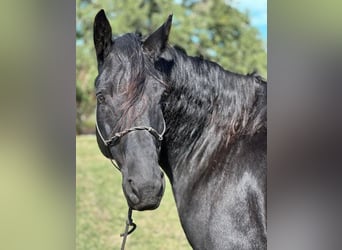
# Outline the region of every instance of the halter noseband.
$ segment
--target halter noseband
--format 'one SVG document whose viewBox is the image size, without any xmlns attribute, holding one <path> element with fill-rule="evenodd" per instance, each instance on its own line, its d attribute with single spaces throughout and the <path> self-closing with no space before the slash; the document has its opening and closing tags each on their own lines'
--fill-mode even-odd
<svg viewBox="0 0 342 250">
<path fill-rule="evenodd" d="M 113 165 L 120 171 L 121 171 L 117 164 L 114 164 L 113 160 L 114 160 L 110 150 L 108 147 L 114 145 L 115 145 L 119 142 L 122 137 L 131 132 L 136 131 L 146 130 L 147 131 L 155 137 L 158 141 L 162 141 L 163 139 L 163 135 L 165 134 L 166 128 L 165 120 L 163 118 L 163 130 L 161 134 L 158 133 L 157 130 L 151 127 L 147 126 L 137 126 L 126 129 L 123 130 L 114 134 L 110 139 L 106 140 L 103 136 L 98 126 L 97 119 L 96 119 L 95 123 L 97 132 L 105 146 L 108 150 L 110 154 L 111 158 L 110 159 Z"/>
<path fill-rule="evenodd" d="M 162 141 L 164 133 L 165 133 L 166 127 L 164 119 L 163 118 L 163 123 L 164 127 L 162 132 L 160 135 L 154 128 L 147 126 L 139 126 L 128 128 L 114 134 L 109 140 L 105 140 L 103 136 L 98 127 L 97 120 L 96 123 L 96 129 L 102 141 L 106 146 L 106 147 L 117 144 L 121 138 L 122 137 L 131 132 L 136 131 L 142 130 L 146 130 L 154 136 L 158 141 Z"/>
</svg>

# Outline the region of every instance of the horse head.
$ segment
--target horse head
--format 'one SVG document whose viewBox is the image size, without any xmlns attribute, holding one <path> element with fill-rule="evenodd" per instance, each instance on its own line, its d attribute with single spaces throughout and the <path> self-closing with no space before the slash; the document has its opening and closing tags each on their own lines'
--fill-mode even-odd
<svg viewBox="0 0 342 250">
<path fill-rule="evenodd" d="M 129 206 L 136 210 L 143 210 L 154 209 L 158 207 L 163 196 L 165 185 L 164 175 L 159 166 L 159 155 L 161 148 L 162 138 L 166 128 L 160 102 L 161 97 L 166 85 L 162 84 L 154 65 L 155 58 L 165 49 L 171 25 L 171 16 L 159 29 L 143 40 L 140 34 L 129 33 L 113 39 L 112 30 L 103 10 L 95 16 L 94 27 L 94 41 L 98 66 L 98 75 L 95 81 L 95 87 L 97 100 L 96 113 L 96 131 L 98 145 L 102 153 L 108 158 L 115 160 L 122 175 L 122 187 Z"/>
</svg>

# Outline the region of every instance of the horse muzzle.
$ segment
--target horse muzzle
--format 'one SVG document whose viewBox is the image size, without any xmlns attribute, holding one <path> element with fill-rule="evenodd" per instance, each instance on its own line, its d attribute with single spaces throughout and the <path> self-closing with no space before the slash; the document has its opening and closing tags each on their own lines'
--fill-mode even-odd
<svg viewBox="0 0 342 250">
<path fill-rule="evenodd" d="M 136 178 L 127 178 L 123 183 L 123 190 L 128 204 L 132 209 L 140 211 L 147 210 L 152 210 L 158 208 L 164 193 L 165 187 L 165 180 L 163 172 L 159 178 L 146 181 Z"/>
</svg>

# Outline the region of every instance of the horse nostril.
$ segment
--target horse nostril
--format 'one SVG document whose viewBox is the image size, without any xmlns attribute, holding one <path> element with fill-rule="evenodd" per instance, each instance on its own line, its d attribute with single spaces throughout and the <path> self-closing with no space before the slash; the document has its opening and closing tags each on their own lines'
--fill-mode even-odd
<svg viewBox="0 0 342 250">
<path fill-rule="evenodd" d="M 164 173 L 162 171 L 161 173 L 161 177 L 163 180 L 164 176 Z"/>
<path fill-rule="evenodd" d="M 127 181 L 127 186 L 126 193 L 127 197 L 133 205 L 134 204 L 138 204 L 140 201 L 140 199 L 138 191 L 134 181 L 130 178 L 128 178 Z"/>
<path fill-rule="evenodd" d="M 136 183 L 132 180 L 134 179 L 128 179 L 128 182 L 134 194 L 135 192 L 136 196 L 138 194 L 135 184 Z"/>
<path fill-rule="evenodd" d="M 133 199 L 132 197 L 135 197 L 137 199 L 137 203 L 139 199 L 139 193 L 135 183 L 133 180 L 133 179 L 130 178 L 127 180 L 130 187 L 131 191 L 133 195 L 134 196 L 130 197 Z"/>
</svg>

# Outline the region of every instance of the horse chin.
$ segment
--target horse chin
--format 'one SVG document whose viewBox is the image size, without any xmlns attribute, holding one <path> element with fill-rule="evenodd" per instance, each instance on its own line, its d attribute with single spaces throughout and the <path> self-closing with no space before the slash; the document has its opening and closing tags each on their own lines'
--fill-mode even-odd
<svg viewBox="0 0 342 250">
<path fill-rule="evenodd" d="M 133 209 L 138 211 L 153 210 L 157 209 L 158 208 L 160 204 L 161 198 L 158 200 L 160 201 L 146 202 L 147 203 L 143 202 L 138 204 L 133 206 L 134 207 L 130 207 Z"/>
</svg>

